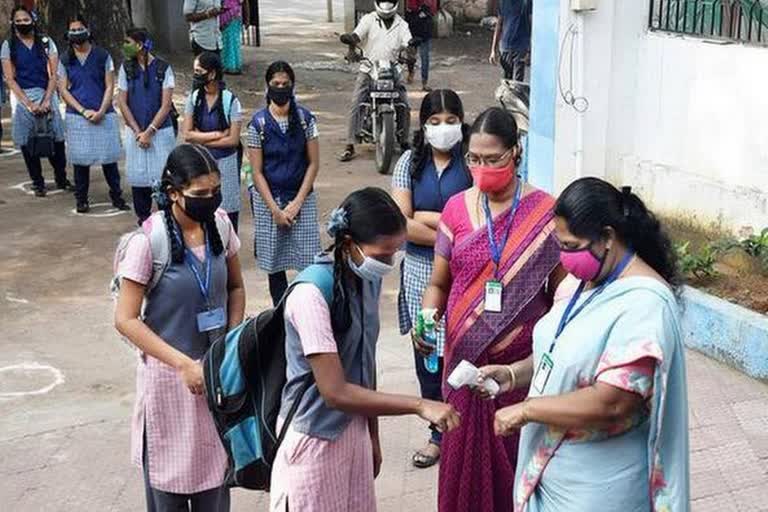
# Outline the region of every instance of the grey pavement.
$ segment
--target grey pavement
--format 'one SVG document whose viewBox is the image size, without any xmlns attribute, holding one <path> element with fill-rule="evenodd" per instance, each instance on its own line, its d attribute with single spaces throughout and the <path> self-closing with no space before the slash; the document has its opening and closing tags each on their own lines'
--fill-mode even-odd
<svg viewBox="0 0 768 512">
<path fill-rule="evenodd" d="M 0 510 L 27 512 L 48 511 L 143 511 L 143 492 L 140 472 L 129 463 L 129 420 L 133 404 L 135 356 L 116 336 L 111 321 L 113 306 L 107 290 L 117 236 L 132 229 L 132 216 L 80 216 L 73 213 L 74 200 L 66 194 L 56 194 L 40 201 L 13 187 L 27 180 L 20 157 L 0 157 L 0 215 L 3 219 L 0 261 Z M 768 511 L 768 387 L 700 354 L 688 352 L 693 511 Z M 295 62 L 340 61 L 343 52 L 334 35 L 342 26 L 323 24 L 325 3 L 314 0 L 262 1 L 266 30 L 265 48 L 247 50 L 247 75 L 231 81 L 249 112 L 261 105 L 265 64 L 279 56 Z M 389 179 L 374 173 L 371 153 L 365 149 L 355 162 L 341 167 L 332 157 L 344 140 L 346 110 L 352 76 L 330 70 L 299 72 L 300 99 L 320 115 L 322 167 L 317 184 L 321 213 L 326 213 L 352 189 L 366 185 L 388 186 Z M 417 470 L 410 465 L 410 454 L 427 441 L 427 427 L 416 418 L 385 418 L 380 422 L 385 464 L 376 485 L 380 512 L 436 511 L 437 469 Z M 476 55 L 436 69 L 432 83 L 460 90 L 472 116 L 491 103 L 498 71 L 482 63 L 488 36 L 475 34 L 472 38 L 437 42 L 436 55 L 441 58 Z M 417 389 L 409 343 L 397 334 L 396 309 L 397 282 L 394 275 L 387 283 L 382 303 L 383 332 L 379 343 L 379 383 L 382 390 L 414 394 Z M 250 314 L 264 309 L 268 303 L 265 276 L 255 268 L 250 249 L 252 242 L 250 213 L 245 212 L 242 223 L 243 261 Z M 233 511 L 266 510 L 265 497 L 257 493 L 234 491 Z M 92 181 L 92 202 L 105 201 L 106 190 L 98 173 Z M 179 80 L 189 80 L 189 72 L 179 67 Z M 8 397 L 6 393 L 28 393 L 39 389 L 42 393 Z M 417 106 L 421 93 L 411 92 L 411 102 Z M 336 13 L 342 13 L 341 1 L 336 1 Z M 61 377 L 64 382 L 45 391 Z M 176 55 L 174 62 L 189 63 Z"/>
</svg>

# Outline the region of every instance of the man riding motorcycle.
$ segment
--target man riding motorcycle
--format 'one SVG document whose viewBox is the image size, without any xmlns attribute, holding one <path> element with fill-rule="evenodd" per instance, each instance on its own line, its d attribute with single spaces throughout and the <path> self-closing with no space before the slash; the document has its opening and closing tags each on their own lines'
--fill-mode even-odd
<svg viewBox="0 0 768 512">
<path fill-rule="evenodd" d="M 397 62 L 400 51 L 411 43 L 412 37 L 409 27 L 405 20 L 397 14 L 398 1 L 386 0 L 374 0 L 375 11 L 364 15 L 352 33 L 341 35 L 341 42 L 349 46 L 360 46 L 368 59 L 372 62 L 383 60 Z M 354 145 L 357 141 L 359 122 L 360 104 L 367 100 L 370 86 L 369 64 L 363 61 L 360 65 L 353 94 L 352 103 L 349 113 L 348 143 L 344 151 L 339 156 L 339 161 L 346 162 L 356 157 Z M 400 100 L 406 107 L 406 111 L 399 119 L 399 129 L 403 135 L 402 140 L 407 142 L 410 120 L 410 109 L 407 97 L 407 92 L 402 82 L 402 70 L 398 68 L 397 88 L 400 94 Z"/>
</svg>

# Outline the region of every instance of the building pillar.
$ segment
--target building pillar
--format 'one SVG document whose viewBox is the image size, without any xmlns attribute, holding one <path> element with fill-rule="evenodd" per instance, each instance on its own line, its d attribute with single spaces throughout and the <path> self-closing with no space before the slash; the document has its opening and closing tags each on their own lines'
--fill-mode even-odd
<svg viewBox="0 0 768 512">
<path fill-rule="evenodd" d="M 528 145 L 529 155 L 529 180 L 535 186 L 550 193 L 554 193 L 555 185 L 555 111 L 557 92 L 557 77 L 559 57 L 559 38 L 560 0 L 538 0 L 533 3 L 532 63 L 531 72 L 531 118 Z"/>
</svg>

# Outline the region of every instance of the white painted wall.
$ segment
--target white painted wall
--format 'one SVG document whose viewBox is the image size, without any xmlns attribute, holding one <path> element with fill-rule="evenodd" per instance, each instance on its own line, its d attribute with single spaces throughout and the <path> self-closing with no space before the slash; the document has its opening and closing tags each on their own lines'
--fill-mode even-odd
<svg viewBox="0 0 768 512">
<path fill-rule="evenodd" d="M 737 230 L 745 226 L 768 227 L 768 48 L 723 44 L 647 31 L 648 0 L 601 0 L 597 11 L 577 15 L 569 10 L 570 0 L 561 0 L 561 42 L 572 23 L 577 29 L 574 65 L 574 95 L 588 98 L 590 108 L 580 115 L 558 98 L 556 107 L 555 170 L 558 191 L 579 176 L 594 175 L 608 178 L 618 184 L 632 184 L 657 211 L 692 216 L 704 223 L 716 222 L 729 229 Z M 569 80 L 570 44 L 565 44 L 560 72 L 566 88 Z"/>
</svg>

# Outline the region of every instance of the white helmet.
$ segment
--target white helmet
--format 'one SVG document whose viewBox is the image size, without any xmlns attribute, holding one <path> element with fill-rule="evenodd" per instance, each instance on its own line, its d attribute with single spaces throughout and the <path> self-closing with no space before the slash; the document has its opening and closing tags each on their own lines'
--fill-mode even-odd
<svg viewBox="0 0 768 512">
<path fill-rule="evenodd" d="M 379 17 L 383 19 L 389 19 L 395 16 L 397 12 L 398 8 L 398 0 L 375 0 L 375 9 Z"/>
</svg>

